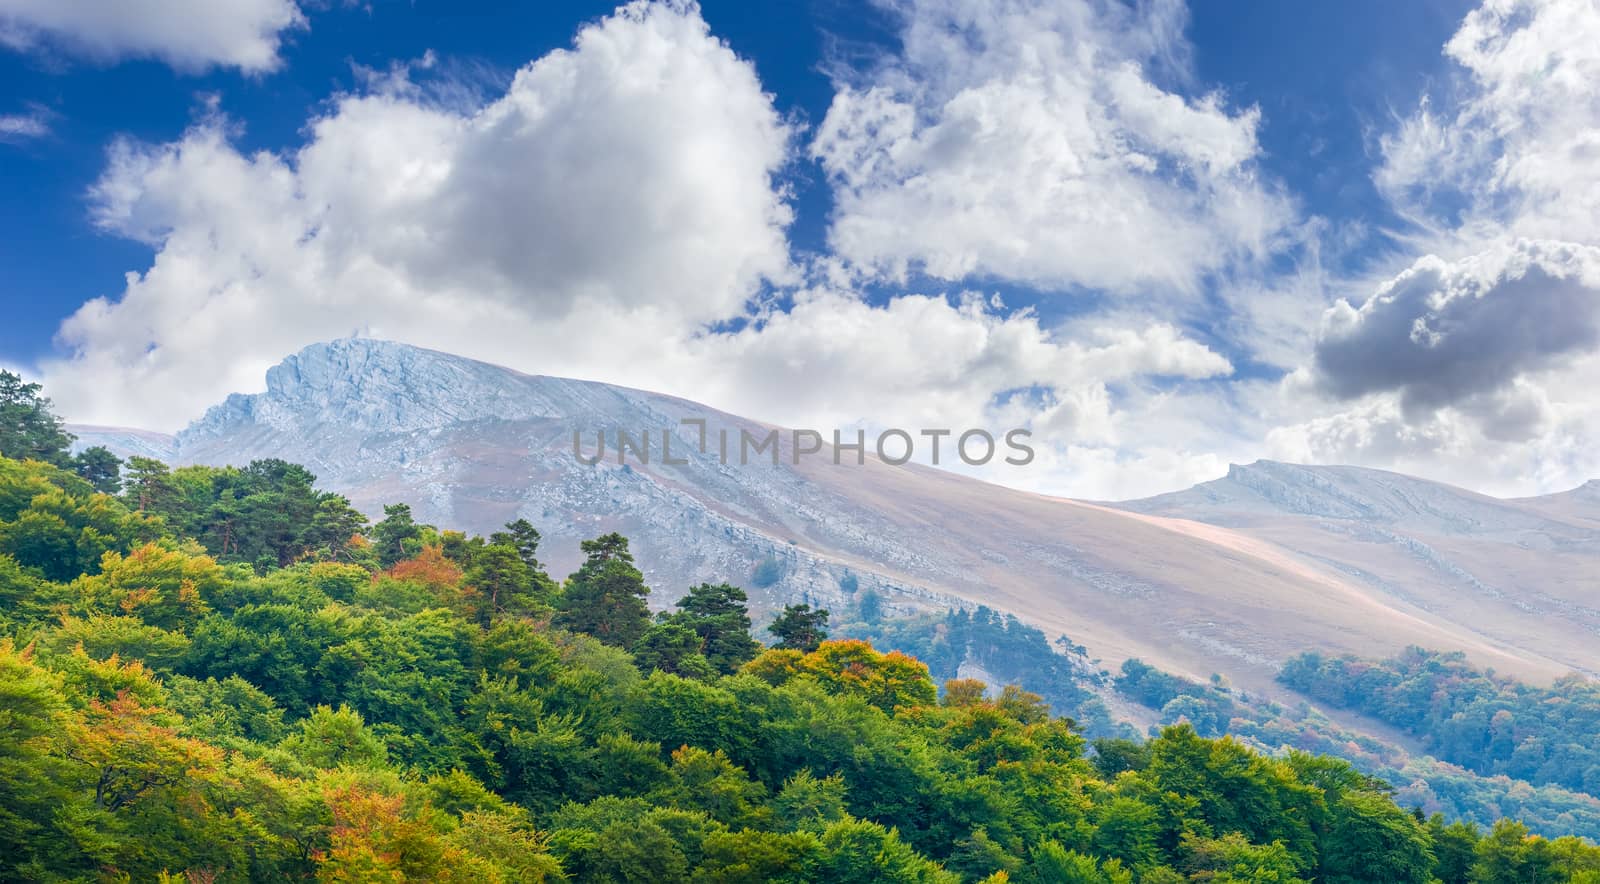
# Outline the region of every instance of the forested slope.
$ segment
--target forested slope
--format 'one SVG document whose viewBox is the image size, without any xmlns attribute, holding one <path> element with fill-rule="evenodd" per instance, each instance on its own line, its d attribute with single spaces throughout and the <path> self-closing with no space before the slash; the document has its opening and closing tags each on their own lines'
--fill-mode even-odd
<svg viewBox="0 0 1600 884">
<path fill-rule="evenodd" d="M 921 662 L 852 641 L 758 650 L 734 587 L 696 587 L 670 617 L 650 617 L 623 538 L 596 538 L 584 566 L 560 585 L 540 572 L 536 533 L 524 524 L 482 539 L 415 525 L 398 506 L 377 526 L 365 526 L 288 464 L 162 472 L 145 463 L 123 499 L 97 493 L 83 480 L 44 463 L 0 460 L 0 592 L 6 637 L 0 647 L 0 849 L 7 878 L 47 880 L 186 875 L 195 880 L 685 880 L 1354 881 L 1509 880 L 1538 865 L 1544 880 L 1586 880 L 1600 853 L 1573 838 L 1545 842 L 1506 822 L 1490 836 L 1413 817 L 1345 763 L 1298 753 L 1276 760 L 1178 726 L 1132 751 L 1091 757 L 1076 730 L 1021 690 L 987 695 L 977 683 L 951 682 L 940 699 Z"/>
</svg>

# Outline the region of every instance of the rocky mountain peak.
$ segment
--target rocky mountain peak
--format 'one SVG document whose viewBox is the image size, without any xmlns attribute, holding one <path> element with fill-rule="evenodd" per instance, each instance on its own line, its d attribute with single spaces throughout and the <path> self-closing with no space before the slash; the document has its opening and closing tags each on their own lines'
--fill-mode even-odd
<svg viewBox="0 0 1600 884">
<path fill-rule="evenodd" d="M 337 424 L 365 433 L 401 433 L 432 429 L 483 419 L 522 419 L 550 415 L 550 401 L 541 389 L 544 379 L 524 375 L 504 368 L 405 344 L 361 338 L 351 338 L 310 345 L 267 371 L 265 393 L 232 395 L 180 434 L 180 445 L 225 433 L 237 425 L 255 423 L 281 430 L 312 424 Z"/>
</svg>

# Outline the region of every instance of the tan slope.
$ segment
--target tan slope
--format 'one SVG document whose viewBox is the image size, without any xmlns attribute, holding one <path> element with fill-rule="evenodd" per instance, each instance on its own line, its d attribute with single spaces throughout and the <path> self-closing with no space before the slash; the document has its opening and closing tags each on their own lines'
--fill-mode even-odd
<svg viewBox="0 0 1600 884">
<path fill-rule="evenodd" d="M 1505 501 L 1446 485 L 1379 470 L 1260 462 L 1231 468 L 1227 477 L 1180 492 L 1116 504 L 1116 508 L 1158 516 L 1185 518 L 1224 528 L 1285 550 L 1457 634 L 1591 674 L 1600 671 L 1600 518 L 1600 498 L 1593 483 L 1566 494 Z"/>
<path fill-rule="evenodd" d="M 1571 664 L 1545 656 L 1534 646 L 1519 646 L 1486 638 L 1316 564 L 1275 544 L 1228 529 L 1186 520 L 1124 512 L 1096 505 L 1009 490 L 930 469 L 883 466 L 841 467 L 818 463 L 800 468 L 820 486 L 874 516 L 880 536 L 925 553 L 925 566 L 899 569 L 907 580 L 921 580 L 959 596 L 1012 612 L 1052 632 L 1064 632 L 1110 662 L 1135 655 L 1200 679 L 1219 671 L 1260 690 L 1268 687 L 1277 663 L 1306 649 L 1374 655 L 1390 654 L 1412 644 L 1465 650 L 1488 666 L 1537 678 L 1566 672 Z"/>
</svg>

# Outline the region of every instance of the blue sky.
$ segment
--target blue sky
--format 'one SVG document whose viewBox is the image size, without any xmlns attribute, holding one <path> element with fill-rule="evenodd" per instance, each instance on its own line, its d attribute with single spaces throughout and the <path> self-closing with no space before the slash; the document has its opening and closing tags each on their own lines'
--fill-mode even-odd
<svg viewBox="0 0 1600 884">
<path fill-rule="evenodd" d="M 6 83 L 4 114 L 44 108 L 51 135 L 4 147 L 1 156 L 0 289 L 7 293 L 9 321 L 0 332 L 0 354 L 14 363 L 27 364 L 52 350 L 55 328 L 87 298 L 117 293 L 124 273 L 150 262 L 151 249 L 97 231 L 90 222 L 84 194 L 104 170 L 106 146 L 119 135 L 160 142 L 178 137 L 192 121 L 200 93 L 214 93 L 242 129 L 241 148 L 283 150 L 301 143 L 306 120 L 336 91 L 357 87 L 353 63 L 378 69 L 431 51 L 492 81 L 505 79 L 526 62 L 569 44 L 580 25 L 614 11 L 614 2 L 531 3 L 423 0 L 309 11 L 310 28 L 290 35 L 281 71 L 249 76 L 231 69 L 179 73 L 160 60 L 132 60 L 112 64 L 52 54 L 0 53 L 0 82 Z M 1462 2 L 1388 3 L 1366 0 L 1349 4 L 1296 6 L 1258 0 L 1200 5 L 1189 24 L 1198 83 L 1226 89 L 1234 103 L 1263 107 L 1263 165 L 1284 179 L 1315 213 L 1336 217 L 1383 217 L 1386 208 L 1371 187 L 1366 133 L 1397 108 L 1409 106 L 1444 65 L 1438 50 L 1470 5 Z M 897 36 L 874 7 L 831 0 L 756 3 L 711 0 L 701 5 L 712 30 L 753 63 L 782 110 L 815 122 L 824 116 L 834 93 L 825 70 L 833 55 L 852 55 L 891 46 Z M 824 250 L 829 199 L 827 184 L 813 163 L 792 170 L 798 213 L 789 234 L 797 249 Z"/>
<path fill-rule="evenodd" d="M 1593 354 L 1585 329 L 1558 341 L 1533 329 L 1469 366 L 1441 332 L 1424 347 L 1394 328 L 1469 329 L 1530 261 L 1579 292 L 1531 295 L 1530 306 L 1586 304 L 1590 253 L 1524 245 L 1527 237 L 1588 248 L 1584 196 L 1550 208 L 1547 177 L 1492 176 L 1493 169 L 1570 171 L 1571 149 L 1593 132 L 1592 95 L 1555 74 L 1594 71 L 1578 39 L 1600 14 L 1582 0 L 1323 4 L 928 0 L 670 4 L 554 3 L 242 1 L 229 11 L 190 0 L 135 0 L 126 13 L 62 13 L 28 0 L 0 3 L 0 293 L 0 361 L 44 377 L 72 417 L 174 429 L 228 390 L 259 386 L 262 369 L 304 342 L 352 332 L 396 337 L 537 370 L 660 388 L 786 423 L 1025 422 L 1058 440 L 1059 457 L 1030 487 L 1107 495 L 1186 483 L 1248 456 L 1353 461 L 1467 478 L 1493 490 L 1546 490 L 1600 467 L 1577 451 L 1595 425 L 1588 400 L 1569 382 Z M 647 356 L 619 366 L 597 339 L 580 350 L 563 322 L 627 322 Z M 385 181 L 409 180 L 407 149 L 451 184 L 422 197 L 385 193 Z M 521 338 L 439 328 L 441 314 L 522 328 Z M 632 53 L 657 52 L 652 96 L 636 102 Z M 1423 286 L 1397 306 L 1368 300 L 1381 285 Z M 1436 295 L 1467 286 L 1479 294 L 1445 304 Z M 565 162 L 572 176 L 526 165 Z M 1440 385 L 1430 371 L 1475 379 Z"/>
</svg>

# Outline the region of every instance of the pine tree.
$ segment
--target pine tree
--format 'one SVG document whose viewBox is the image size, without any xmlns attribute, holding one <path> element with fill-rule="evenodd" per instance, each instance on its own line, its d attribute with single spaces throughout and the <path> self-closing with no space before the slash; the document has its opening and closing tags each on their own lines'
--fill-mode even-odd
<svg viewBox="0 0 1600 884">
<path fill-rule="evenodd" d="M 402 504 L 384 505 L 385 518 L 373 527 L 373 539 L 380 562 L 384 567 L 390 567 L 413 553 L 407 547 L 408 542 L 414 544 L 421 538 L 421 528 L 413 519 L 410 505 Z"/>
<path fill-rule="evenodd" d="M 51 401 L 41 395 L 41 384 L 27 383 L 19 376 L 8 371 L 0 371 L 0 456 L 19 460 L 28 459 L 38 460 L 64 467 L 70 466 L 69 449 L 74 437 L 63 430 L 60 419 L 53 413 Z"/>
<path fill-rule="evenodd" d="M 122 461 L 108 449 L 102 446 L 93 446 L 84 450 L 72 459 L 71 465 L 73 470 L 92 485 L 97 492 L 114 495 L 121 491 L 121 469 Z"/>
<path fill-rule="evenodd" d="M 788 605 L 767 629 L 780 639 L 776 647 L 797 650 L 808 653 L 815 650 L 827 637 L 829 611 L 825 609 L 812 609 L 809 604 Z"/>
<path fill-rule="evenodd" d="M 669 619 L 688 628 L 700 637 L 702 655 L 715 670 L 724 674 L 733 674 L 741 666 L 756 656 L 761 646 L 750 636 L 751 622 L 746 605 L 747 596 L 741 588 L 725 584 L 702 584 L 692 588 L 675 606 L 680 610 Z"/>
<path fill-rule="evenodd" d="M 538 573 L 544 571 L 536 556 L 542 537 L 535 527 L 525 519 L 520 518 L 505 525 L 506 531 L 492 534 L 489 538 L 489 543 L 507 545 L 513 547 L 530 571 Z"/>
<path fill-rule="evenodd" d="M 640 571 L 633 565 L 627 539 L 615 532 L 593 540 L 583 541 L 580 546 L 589 558 L 568 580 L 559 607 L 557 623 L 574 631 L 586 633 L 606 643 L 626 648 L 632 647 L 650 626 L 649 609 L 646 601 L 650 592 Z"/>
<path fill-rule="evenodd" d="M 124 488 L 126 500 L 141 512 L 159 511 L 161 504 L 171 492 L 170 472 L 166 464 L 156 459 L 134 456 L 128 460 L 128 478 Z"/>
</svg>

